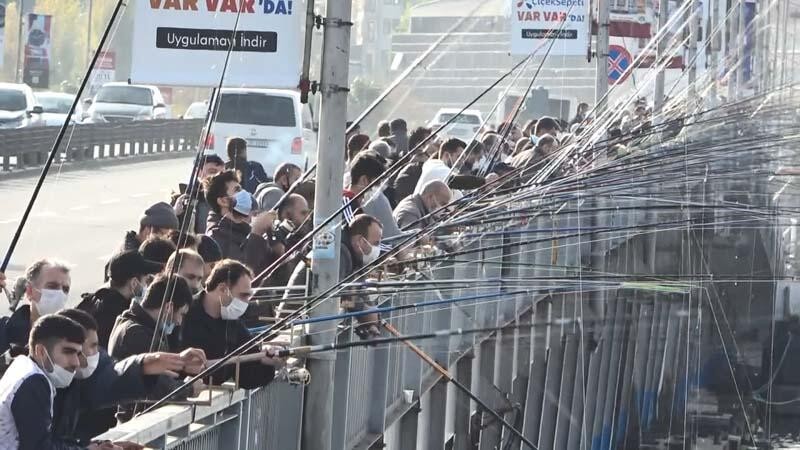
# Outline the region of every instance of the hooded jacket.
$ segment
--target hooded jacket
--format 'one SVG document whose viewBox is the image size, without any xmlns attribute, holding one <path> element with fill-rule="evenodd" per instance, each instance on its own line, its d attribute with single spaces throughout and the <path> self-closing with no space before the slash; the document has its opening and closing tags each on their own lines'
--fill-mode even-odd
<svg viewBox="0 0 800 450">
<path fill-rule="evenodd" d="M 100 346 L 107 349 L 110 336 L 116 322 L 117 317 L 130 307 L 132 301 L 124 297 L 117 290 L 108 287 L 104 287 L 92 294 L 84 294 L 83 299 L 77 308 L 82 310 L 92 315 L 96 320 L 98 324 L 98 336 Z"/>
<path fill-rule="evenodd" d="M 114 359 L 119 360 L 140 354 L 151 352 L 177 352 L 179 348 L 172 348 L 166 336 L 151 350 L 151 345 L 156 329 L 156 322 L 139 304 L 133 303 L 128 310 L 124 311 L 117 319 L 110 337 L 108 351 Z M 149 393 L 153 397 L 162 397 L 182 385 L 181 381 L 162 376 L 157 378 L 156 382 Z M 133 415 L 133 406 L 120 406 L 117 410 L 116 418 L 121 422 L 129 421 Z"/>
<path fill-rule="evenodd" d="M 266 240 L 261 236 L 252 233 L 250 225 L 243 222 L 237 223 L 212 211 L 209 215 L 206 234 L 218 244 L 224 258 L 228 258 L 240 261 L 256 273 L 263 271 L 269 264 L 271 260 L 271 250 Z"/>
</svg>

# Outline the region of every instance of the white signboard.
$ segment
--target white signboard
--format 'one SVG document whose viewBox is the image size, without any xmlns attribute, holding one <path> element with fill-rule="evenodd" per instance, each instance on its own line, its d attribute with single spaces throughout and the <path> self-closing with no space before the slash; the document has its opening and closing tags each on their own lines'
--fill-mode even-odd
<svg viewBox="0 0 800 450">
<path fill-rule="evenodd" d="M 556 40 L 550 51 L 550 55 L 586 55 L 589 42 L 590 23 L 589 8 L 589 0 L 509 0 L 511 4 L 511 53 L 517 55 L 527 55 L 535 52 L 536 56 L 543 56 L 547 51 L 552 39 Z"/>
<path fill-rule="evenodd" d="M 302 62 L 301 18 L 305 15 L 300 1 L 286 0 L 136 0 L 131 82 L 164 85 L 216 87 L 219 83 L 228 51 L 232 47 L 223 85 L 230 87 L 259 87 L 296 88 L 299 82 Z"/>
<path fill-rule="evenodd" d="M 111 51 L 101 51 L 98 57 L 97 62 L 90 75 L 89 89 L 88 96 L 94 96 L 104 84 L 115 81 L 115 53 Z"/>
</svg>

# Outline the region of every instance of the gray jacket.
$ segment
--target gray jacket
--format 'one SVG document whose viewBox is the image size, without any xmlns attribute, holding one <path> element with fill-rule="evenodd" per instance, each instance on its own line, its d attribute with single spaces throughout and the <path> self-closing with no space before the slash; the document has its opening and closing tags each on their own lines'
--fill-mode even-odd
<svg viewBox="0 0 800 450">
<path fill-rule="evenodd" d="M 393 216 L 392 209 L 388 199 L 382 191 L 380 194 L 375 196 L 371 201 L 362 205 L 361 209 L 366 213 L 376 218 L 381 224 L 383 228 L 383 240 L 402 234 Z"/>
<path fill-rule="evenodd" d="M 423 221 L 418 221 L 428 213 L 420 194 L 414 194 L 402 200 L 397 206 L 394 211 L 393 216 L 398 226 L 402 229 L 417 229 L 426 227 L 430 223 L 430 218 L 427 218 Z"/>
</svg>

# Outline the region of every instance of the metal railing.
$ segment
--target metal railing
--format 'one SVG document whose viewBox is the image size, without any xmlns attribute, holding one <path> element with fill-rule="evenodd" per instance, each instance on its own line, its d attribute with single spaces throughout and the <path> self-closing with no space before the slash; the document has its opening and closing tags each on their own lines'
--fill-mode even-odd
<svg viewBox="0 0 800 450">
<path fill-rule="evenodd" d="M 77 124 L 69 128 L 60 146 L 55 162 L 66 162 L 128 157 L 135 155 L 145 155 L 196 150 L 203 123 L 201 119 L 186 120 L 167 119 L 161 120 L 99 124 Z M 33 127 L 18 129 L 0 129 L 0 173 L 43 165 L 58 133 L 58 127 Z"/>
<path fill-rule="evenodd" d="M 619 182 L 615 189 L 591 188 L 562 195 L 557 202 L 534 200 L 506 205 L 510 219 L 498 225 L 472 225 L 460 232 L 458 254 L 393 278 L 412 287 L 414 282 L 440 281 L 431 289 L 378 296 L 379 305 L 415 304 L 441 299 L 464 299 L 441 307 L 412 309 L 383 316 L 403 335 L 457 328 L 475 328 L 523 324 L 520 328 L 420 342 L 421 347 L 540 448 L 556 449 L 642 447 L 674 438 L 670 433 L 697 438 L 698 430 L 723 431 L 738 414 L 739 404 L 706 386 L 707 361 L 723 349 L 748 364 L 748 354 L 735 354 L 733 335 L 751 325 L 732 321 L 737 305 L 719 297 L 720 284 L 703 284 L 725 258 L 693 250 L 699 240 L 715 236 L 747 238 L 766 247 L 785 248 L 781 230 L 764 233 L 753 232 L 753 223 L 718 216 L 703 209 L 676 207 L 679 201 L 710 205 L 731 190 L 756 193 L 748 202 L 768 208 L 770 195 L 758 195 L 760 180 L 696 181 L 665 180 L 637 187 L 635 180 Z M 378 448 L 411 449 L 521 448 L 508 432 L 401 343 L 387 347 L 341 350 L 335 356 L 333 450 Z M 299 449 L 302 424 L 303 389 L 276 381 L 266 388 L 250 392 L 216 393 L 211 407 L 167 406 L 112 430 L 103 438 L 134 440 L 156 448 Z M 720 365 L 722 373 L 736 384 L 736 368 Z M 696 281 L 658 281 L 661 273 Z M 356 338 L 348 327 L 337 336 L 341 342 Z M 753 307 L 753 318 L 760 312 L 770 311 L 769 305 Z M 529 208 L 516 217 L 513 209 Z"/>
</svg>

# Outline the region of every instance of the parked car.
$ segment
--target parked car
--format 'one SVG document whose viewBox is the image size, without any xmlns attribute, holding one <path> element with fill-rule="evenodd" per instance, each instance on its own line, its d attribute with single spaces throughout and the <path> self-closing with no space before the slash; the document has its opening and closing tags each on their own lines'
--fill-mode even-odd
<svg viewBox="0 0 800 450">
<path fill-rule="evenodd" d="M 42 118 L 46 126 L 61 126 L 65 121 L 71 106 L 75 99 L 75 95 L 64 93 L 51 92 L 36 92 L 35 96 L 38 102 L 42 107 L 44 112 Z M 78 121 L 81 115 L 80 111 L 76 109 L 71 120 L 73 123 Z"/>
<path fill-rule="evenodd" d="M 43 113 L 43 109 L 36 99 L 32 90 L 27 84 L 0 83 L 0 129 L 13 129 L 37 126 L 43 126 L 44 122 L 42 118 Z"/>
<path fill-rule="evenodd" d="M 241 137 L 248 142 L 248 159 L 261 163 L 268 175 L 272 174 L 277 165 L 283 162 L 292 162 L 303 168 L 307 161 L 310 165 L 316 161 L 316 138 L 310 109 L 300 103 L 300 93 L 288 90 L 237 88 L 225 88 L 220 92 L 219 105 L 216 118 L 207 137 L 205 152 L 209 154 L 217 154 L 224 159 L 228 158 L 226 150 L 227 140 L 232 137 Z"/>
<path fill-rule="evenodd" d="M 443 134 L 448 137 L 453 137 L 468 141 L 479 131 L 483 120 L 480 111 L 468 109 L 462 113 L 449 125 L 443 130 Z M 452 108 L 443 108 L 438 111 L 429 125 L 431 127 L 435 129 L 446 123 L 459 113 L 460 109 Z"/>
<path fill-rule="evenodd" d="M 205 119 L 207 114 L 208 106 L 208 101 L 201 101 L 199 102 L 195 102 L 190 105 L 182 117 L 184 119 Z"/>
<path fill-rule="evenodd" d="M 83 101 L 88 104 L 87 115 L 89 120 L 93 123 L 111 123 L 170 118 L 171 114 L 158 87 L 145 85 L 132 85 L 122 82 L 112 82 L 102 86 L 93 99 Z"/>
</svg>

